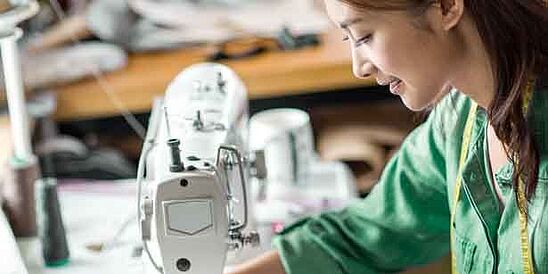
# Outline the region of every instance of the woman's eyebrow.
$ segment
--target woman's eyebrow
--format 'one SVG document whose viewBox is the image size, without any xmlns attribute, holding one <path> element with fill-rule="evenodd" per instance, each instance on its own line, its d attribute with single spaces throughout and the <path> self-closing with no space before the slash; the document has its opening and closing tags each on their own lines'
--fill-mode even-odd
<svg viewBox="0 0 548 274">
<path fill-rule="evenodd" d="M 352 18 L 350 19 L 344 20 L 344 21 L 339 23 L 339 27 L 343 29 L 347 29 L 350 25 L 357 23 L 363 20 L 362 18 Z"/>
</svg>

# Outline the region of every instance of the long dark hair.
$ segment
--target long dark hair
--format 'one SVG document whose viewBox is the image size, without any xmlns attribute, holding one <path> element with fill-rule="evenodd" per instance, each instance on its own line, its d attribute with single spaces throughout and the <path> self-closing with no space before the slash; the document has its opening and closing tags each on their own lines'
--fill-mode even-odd
<svg viewBox="0 0 548 274">
<path fill-rule="evenodd" d="M 494 99 L 488 109 L 488 116 L 497 136 L 503 143 L 508 157 L 512 163 L 514 168 L 513 180 L 514 190 L 517 196 L 519 178 L 523 179 L 525 186 L 525 193 L 528 200 L 532 197 L 538 181 L 539 161 L 539 151 L 531 129 L 525 118 L 522 107 L 525 92 L 533 77 L 545 74 L 548 63 L 548 8 L 545 0 L 464 0 L 465 9 L 474 21 L 479 34 L 487 51 L 493 68 L 496 90 Z M 431 4 L 440 1 L 442 8 L 447 7 L 447 0 L 338 0 L 358 9 L 375 10 L 406 10 L 419 17 Z M 520 208 L 524 213 L 526 208 Z"/>
</svg>

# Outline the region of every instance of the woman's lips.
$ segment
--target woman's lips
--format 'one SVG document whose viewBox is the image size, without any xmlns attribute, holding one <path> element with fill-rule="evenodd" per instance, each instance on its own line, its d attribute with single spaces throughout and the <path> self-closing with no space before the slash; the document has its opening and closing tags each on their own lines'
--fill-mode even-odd
<svg viewBox="0 0 548 274">
<path fill-rule="evenodd" d="M 390 83 L 390 92 L 396 95 L 399 95 L 401 92 L 401 90 L 403 83 L 401 80 L 397 80 Z"/>
</svg>

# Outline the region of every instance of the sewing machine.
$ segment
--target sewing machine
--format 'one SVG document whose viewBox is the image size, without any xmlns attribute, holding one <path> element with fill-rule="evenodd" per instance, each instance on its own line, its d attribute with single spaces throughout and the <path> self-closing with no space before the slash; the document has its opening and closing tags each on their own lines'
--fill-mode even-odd
<svg viewBox="0 0 548 274">
<path fill-rule="evenodd" d="M 305 137 L 297 139 L 298 147 L 305 149 L 290 154 L 310 154 L 309 161 L 297 160 L 289 166 L 306 165 L 306 175 L 287 180 L 273 175 L 284 175 L 276 163 L 285 160 L 275 156 L 279 146 L 263 146 L 249 140 L 248 133 L 248 106 L 245 86 L 233 71 L 224 65 L 208 63 L 191 66 L 179 74 L 170 84 L 163 99 L 157 99 L 153 107 L 138 169 L 138 215 L 142 241 L 150 271 L 168 274 L 174 273 L 211 274 L 221 273 L 229 257 L 233 264 L 250 255 L 240 251 L 246 246 L 255 246 L 255 255 L 269 248 L 271 238 L 280 224 L 286 225 L 295 218 L 312 214 L 324 210 L 341 207 L 357 196 L 353 178 L 348 168 L 339 162 L 321 162 L 313 150 L 312 132 L 306 112 L 300 113 L 304 120 L 298 131 L 294 133 Z M 259 234 L 249 228 L 259 229 L 267 241 L 259 240 Z M 255 124 L 260 119 L 269 113 L 256 114 Z M 265 170 L 272 168 L 275 172 L 268 177 Z M 256 132 L 255 141 L 266 136 Z M 271 137 L 257 143 L 269 143 Z M 266 163 L 265 158 L 273 159 L 277 160 Z M 267 188 L 260 188 L 266 184 L 273 184 Z M 253 143 L 253 152 L 248 148 Z M 254 191 L 248 191 L 251 184 Z"/>
<path fill-rule="evenodd" d="M 138 194 L 140 231 L 145 252 L 154 269 L 165 274 L 185 272 L 195 274 L 222 273 L 228 251 L 240 249 L 247 245 L 259 245 L 259 235 L 252 231 L 244 231 L 251 221 L 248 187 L 248 182 L 252 168 L 251 155 L 247 149 L 247 125 L 248 119 L 246 90 L 240 79 L 228 67 L 218 64 L 205 63 L 191 66 L 178 75 L 168 87 L 164 99 L 157 100 L 153 108 L 138 170 Z M 142 188 L 144 181 L 147 186 Z"/>
</svg>

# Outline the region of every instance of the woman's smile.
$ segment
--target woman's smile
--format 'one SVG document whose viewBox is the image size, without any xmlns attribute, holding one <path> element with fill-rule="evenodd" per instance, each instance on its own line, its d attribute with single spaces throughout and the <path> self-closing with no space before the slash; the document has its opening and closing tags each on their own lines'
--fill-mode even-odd
<svg viewBox="0 0 548 274">
<path fill-rule="evenodd" d="M 390 92 L 396 95 L 400 95 L 402 91 L 403 87 L 403 81 L 402 81 L 398 79 L 396 80 L 391 82 L 390 85 Z"/>
</svg>

